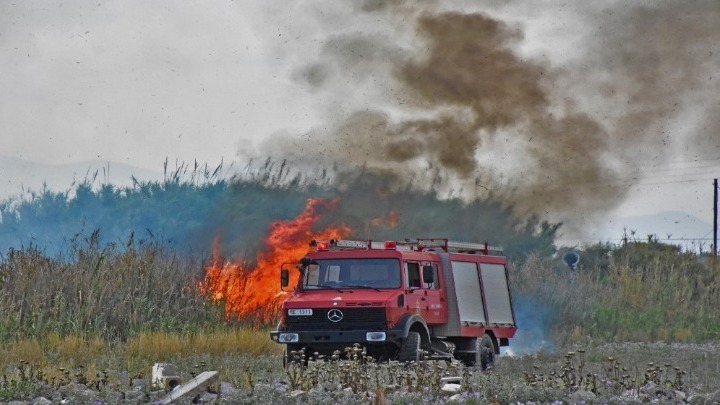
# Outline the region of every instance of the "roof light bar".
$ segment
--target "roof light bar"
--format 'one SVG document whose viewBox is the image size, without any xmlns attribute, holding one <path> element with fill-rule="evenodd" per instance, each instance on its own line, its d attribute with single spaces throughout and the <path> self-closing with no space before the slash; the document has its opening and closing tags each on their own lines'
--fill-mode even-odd
<svg viewBox="0 0 720 405">
<path fill-rule="evenodd" d="M 368 242 L 366 241 L 344 240 L 336 240 L 335 242 L 335 246 L 345 248 L 368 248 Z"/>
<path fill-rule="evenodd" d="M 428 247 L 439 247 L 446 248 L 448 243 L 448 239 L 419 239 L 415 240 L 411 240 L 407 242 L 413 243 L 417 243 L 418 246 L 423 248 Z"/>
<path fill-rule="evenodd" d="M 488 247 L 486 243 L 474 243 L 462 242 L 448 241 L 448 246 L 454 248 L 458 249 L 477 250 L 484 250 Z"/>
<path fill-rule="evenodd" d="M 432 248 L 439 248 L 446 252 L 466 253 L 497 254 L 502 254 L 503 250 L 501 247 L 490 246 L 486 243 L 478 243 L 451 241 L 447 239 L 429 238 L 420 238 L 416 239 L 406 239 L 403 241 L 395 241 L 375 242 L 368 240 L 356 240 L 332 239 L 329 241 L 311 241 L 310 246 L 316 247 L 318 251 L 327 251 L 334 248 L 347 249 L 374 249 L 397 250 L 413 250 L 422 251 L 426 249 L 436 250 Z"/>
</svg>

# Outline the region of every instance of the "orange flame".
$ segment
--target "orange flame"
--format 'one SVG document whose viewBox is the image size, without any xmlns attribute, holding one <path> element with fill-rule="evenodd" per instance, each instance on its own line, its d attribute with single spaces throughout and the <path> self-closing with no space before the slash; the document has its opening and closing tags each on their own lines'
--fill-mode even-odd
<svg viewBox="0 0 720 405">
<path fill-rule="evenodd" d="M 369 222 L 375 226 L 383 226 L 389 228 L 393 228 L 398 225 L 399 215 L 394 209 L 387 214 L 385 218 L 382 217 L 374 218 Z"/>
<path fill-rule="evenodd" d="M 336 238 L 343 238 L 350 234 L 350 228 L 345 226 L 329 227 L 315 233 L 310 229 L 321 217 L 319 210 L 324 209 L 332 209 L 337 205 L 338 199 L 330 201 L 310 198 L 302 212 L 294 220 L 276 221 L 271 224 L 269 234 L 264 238 L 265 249 L 257 255 L 255 267 L 248 269 L 243 262 L 223 261 L 218 257 L 219 240 L 216 241 L 212 263 L 206 267 L 206 275 L 204 281 L 200 287 L 203 292 L 209 294 L 215 302 L 224 300 L 226 318 L 250 319 L 257 323 L 268 323 L 276 319 L 285 294 L 280 289 L 280 268 L 283 263 L 296 263 L 309 249 L 308 244 L 312 239 L 325 240 Z M 297 281 L 298 272 L 291 272 L 291 286 Z"/>
<path fill-rule="evenodd" d="M 393 228 L 397 226 L 398 225 L 399 215 L 397 211 L 393 210 L 393 211 L 389 212 L 386 218 L 386 226 Z"/>
</svg>

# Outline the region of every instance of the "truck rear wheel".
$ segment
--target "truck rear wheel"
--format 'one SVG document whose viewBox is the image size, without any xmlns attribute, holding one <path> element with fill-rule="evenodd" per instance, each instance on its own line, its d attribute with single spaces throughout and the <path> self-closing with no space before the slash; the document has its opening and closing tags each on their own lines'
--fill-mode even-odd
<svg viewBox="0 0 720 405">
<path fill-rule="evenodd" d="M 495 359 L 495 348 L 492 337 L 490 335 L 486 334 L 481 337 L 475 338 L 468 342 L 467 350 L 459 354 L 455 353 L 457 358 L 463 361 L 464 364 L 469 367 L 479 367 L 483 370 L 491 369 L 494 365 Z"/>
<path fill-rule="evenodd" d="M 420 333 L 411 331 L 408 335 L 402 342 L 399 353 L 398 357 L 400 362 L 407 362 L 418 361 L 422 359 L 421 342 Z"/>
<path fill-rule="evenodd" d="M 487 333 L 480 339 L 478 339 L 475 366 L 479 365 L 484 371 L 493 367 L 495 362 L 495 349 L 493 341 L 491 337 Z"/>
</svg>

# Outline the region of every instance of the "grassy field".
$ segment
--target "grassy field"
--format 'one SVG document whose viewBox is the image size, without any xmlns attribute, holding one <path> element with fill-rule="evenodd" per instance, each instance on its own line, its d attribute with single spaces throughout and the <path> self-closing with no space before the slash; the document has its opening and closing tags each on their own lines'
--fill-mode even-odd
<svg viewBox="0 0 720 405">
<path fill-rule="evenodd" d="M 206 259 L 181 256 L 160 244 L 100 246 L 91 234 L 60 258 L 48 257 L 35 249 L 10 250 L 0 261 L 0 366 L 4 376 L 0 383 L 0 401 L 36 396 L 72 382 L 81 382 L 102 392 L 117 392 L 145 381 L 145 389 L 150 369 L 155 362 L 177 363 L 185 379 L 204 370 L 219 370 L 223 379 L 238 390 L 232 394 L 238 403 L 260 397 L 278 403 L 296 388 L 318 396 L 314 401 L 367 403 L 379 390 L 386 391 L 388 400 L 423 402 L 445 398 L 438 391 L 438 377 L 458 374 L 463 377 L 465 403 L 565 400 L 576 391 L 590 391 L 605 399 L 641 389 L 651 382 L 665 389 L 691 394 L 716 392 L 720 367 L 718 341 L 720 331 L 718 267 L 712 260 L 652 241 L 631 241 L 619 247 L 597 245 L 581 249 L 582 262 L 576 272 L 569 271 L 558 258 L 534 255 L 510 267 L 515 302 L 531 302 L 530 309 L 517 305 L 527 323 L 519 328 L 542 327 L 555 350 L 537 350 L 522 356 L 503 356 L 490 374 L 453 365 L 431 363 L 406 367 L 396 364 L 377 365 L 370 361 L 312 362 L 308 369 L 282 370 L 279 345 L 272 343 L 267 334 L 272 325 L 250 327 L 252 320 L 227 319 L 222 304 L 202 294 L 197 284 L 203 278 Z"/>
</svg>

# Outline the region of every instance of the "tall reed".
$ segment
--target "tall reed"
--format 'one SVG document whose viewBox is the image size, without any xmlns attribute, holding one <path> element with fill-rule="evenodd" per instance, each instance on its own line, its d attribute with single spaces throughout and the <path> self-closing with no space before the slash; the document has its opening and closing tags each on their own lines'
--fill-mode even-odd
<svg viewBox="0 0 720 405">
<path fill-rule="evenodd" d="M 100 247 L 96 232 L 90 236 L 72 241 L 67 258 L 52 258 L 31 247 L 20 250 L 11 249 L 0 263 L 0 340 L 14 339 L 58 333 L 62 335 L 97 336 L 109 340 L 124 340 L 142 331 L 189 332 L 222 327 L 222 310 L 199 293 L 196 284 L 204 275 L 204 260 L 200 258 L 181 257 L 161 243 L 129 243 L 122 245 L 111 243 Z"/>
<path fill-rule="evenodd" d="M 665 341 L 694 341 L 715 340 L 720 338 L 720 316 L 715 309 L 720 305 L 719 271 L 702 257 L 688 252 L 682 252 L 680 248 L 650 241 L 628 243 L 623 246 L 603 250 L 595 246 L 581 251 L 581 261 L 577 271 L 571 271 L 558 259 L 533 255 L 522 265 L 511 271 L 515 297 L 532 297 L 544 311 L 548 315 L 545 326 L 559 341 L 570 341 L 592 337 L 600 340 Z"/>
</svg>

